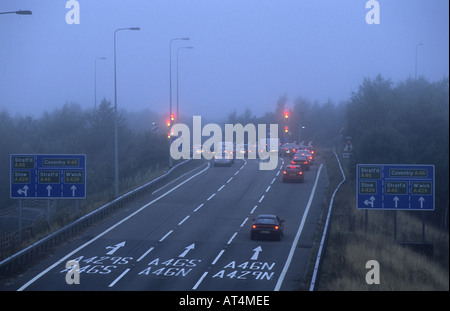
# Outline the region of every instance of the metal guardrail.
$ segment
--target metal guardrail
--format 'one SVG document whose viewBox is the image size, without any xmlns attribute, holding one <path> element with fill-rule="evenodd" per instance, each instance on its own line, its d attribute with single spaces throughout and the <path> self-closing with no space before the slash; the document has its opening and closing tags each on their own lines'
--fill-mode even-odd
<svg viewBox="0 0 450 311">
<path fill-rule="evenodd" d="M 314 291 L 316 285 L 318 280 L 318 276 L 320 269 L 323 257 L 323 252 L 326 247 L 326 243 L 328 236 L 328 232 L 329 223 L 331 216 L 332 207 L 335 195 L 342 184 L 346 181 L 346 177 L 338 156 L 333 150 L 340 168 L 343 179 L 342 180 L 335 189 L 330 200 L 328 212 L 323 232 L 316 260 L 312 278 L 310 285 L 309 291 Z"/>
<path fill-rule="evenodd" d="M 9 257 L 0 262 L 0 277 L 9 276 L 22 269 L 28 264 L 41 255 L 46 253 L 54 247 L 80 231 L 96 222 L 113 211 L 142 196 L 155 188 L 176 169 L 191 160 L 186 160 L 174 166 L 167 172 L 155 179 L 119 197 L 97 209 L 81 217 L 73 222 L 58 230 Z"/>
</svg>

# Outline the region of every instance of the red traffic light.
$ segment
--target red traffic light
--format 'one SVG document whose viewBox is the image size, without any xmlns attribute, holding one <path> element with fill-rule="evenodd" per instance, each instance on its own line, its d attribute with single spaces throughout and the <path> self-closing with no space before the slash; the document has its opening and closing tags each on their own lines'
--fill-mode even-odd
<svg viewBox="0 0 450 311">
<path fill-rule="evenodd" d="M 170 120 L 173 121 L 174 121 L 175 117 L 174 113 L 173 112 L 170 116 Z"/>
<path fill-rule="evenodd" d="M 285 119 L 288 119 L 289 115 L 289 111 L 285 111 L 284 114 Z"/>
<path fill-rule="evenodd" d="M 288 133 L 288 126 L 285 126 L 285 133 Z"/>
</svg>

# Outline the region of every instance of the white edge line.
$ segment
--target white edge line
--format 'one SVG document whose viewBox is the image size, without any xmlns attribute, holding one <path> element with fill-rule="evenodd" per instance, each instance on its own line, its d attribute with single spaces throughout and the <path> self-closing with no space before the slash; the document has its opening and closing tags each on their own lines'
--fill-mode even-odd
<svg viewBox="0 0 450 311">
<path fill-rule="evenodd" d="M 293 242 L 287 259 L 283 269 L 280 275 L 276 285 L 274 289 L 274 291 L 279 291 L 283 282 L 283 281 L 291 262 L 297 246 L 298 241 L 302 231 L 309 211 L 312 201 L 313 200 L 316 188 L 320 175 L 321 170 L 323 166 L 323 164 L 321 164 L 317 173 L 316 179 L 308 202 L 299 227 Z"/>
<path fill-rule="evenodd" d="M 209 272 L 204 272 L 203 274 L 197 282 L 192 289 L 194 290 L 198 289 L 197 288 L 206 276 L 208 273 Z"/>
<path fill-rule="evenodd" d="M 79 251 L 114 229 L 146 208 L 157 201 L 166 196 L 176 189 L 197 176 L 208 170 L 210 166 L 210 162 L 207 162 L 207 167 L 201 171 L 195 174 L 181 183 L 176 186 L 153 200 L 140 208 L 133 213 L 123 219 L 107 229 L 92 239 L 87 242 L 68 254 L 40 273 L 32 279 L 19 288 L 18 291 L 22 291 L 37 280 L 54 268 L 66 260 Z"/>
</svg>

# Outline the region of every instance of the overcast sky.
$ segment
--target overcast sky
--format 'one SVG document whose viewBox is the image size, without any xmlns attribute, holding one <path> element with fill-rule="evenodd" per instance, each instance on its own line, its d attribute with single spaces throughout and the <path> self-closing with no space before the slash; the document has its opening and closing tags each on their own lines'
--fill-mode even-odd
<svg viewBox="0 0 450 311">
<path fill-rule="evenodd" d="M 190 41 L 174 41 L 172 45 L 172 106 L 176 107 L 176 62 L 177 50 L 179 57 L 179 104 L 182 115 L 225 116 L 234 109 L 240 114 L 248 107 L 257 116 L 274 110 L 277 99 L 285 94 L 291 104 L 299 96 L 322 103 L 329 99 L 336 103 L 348 99 L 365 77 L 373 78 L 379 73 L 385 78 L 395 82 L 414 77 L 416 44 L 423 43 L 418 49 L 417 72 L 433 82 L 449 76 L 449 0 L 380 0 L 380 24 L 366 24 L 366 0 L 91 0 L 80 0 L 80 24 L 66 24 L 66 0 L 0 0 L 0 11 L 32 10 L 33 15 L 27 16 L 12 14 L 0 15 L 0 109 L 5 108 L 12 114 L 40 116 L 44 111 L 51 111 L 69 102 L 79 103 L 85 109 L 94 108 L 94 62 L 97 57 L 107 57 L 97 63 L 97 104 L 103 97 L 114 103 L 114 64 L 113 33 L 118 28 L 138 26 L 141 31 L 121 31 L 117 33 L 117 81 L 118 107 L 130 111 L 140 111 L 145 108 L 169 114 L 169 43 L 172 38 L 189 37 Z M 178 49 L 190 45 L 195 49 Z"/>
</svg>

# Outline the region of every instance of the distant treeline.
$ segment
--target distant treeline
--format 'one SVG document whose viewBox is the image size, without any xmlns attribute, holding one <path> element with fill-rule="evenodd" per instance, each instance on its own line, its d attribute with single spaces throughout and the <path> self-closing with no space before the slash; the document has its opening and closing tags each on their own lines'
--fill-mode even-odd
<svg viewBox="0 0 450 311">
<path fill-rule="evenodd" d="M 7 110 L 0 111 L 0 208 L 14 206 L 14 202 L 10 198 L 10 154 L 86 154 L 87 190 L 87 197 L 97 197 L 101 194 L 103 200 L 112 198 L 114 191 L 114 109 L 108 101 L 104 100 L 95 111 L 85 111 L 77 104 L 66 104 L 62 107 L 52 112 L 46 112 L 39 118 L 16 116 L 12 117 Z M 133 131 L 122 113 L 118 116 L 119 165 L 119 176 L 122 184 L 121 191 L 130 183 L 126 182 L 148 172 L 168 165 L 168 154 L 169 146 L 166 134 L 150 130 Z M 148 116 L 149 123 L 152 117 Z"/>
<path fill-rule="evenodd" d="M 393 83 L 378 76 L 374 79 L 365 79 L 359 87 L 358 91 L 353 94 L 347 106 L 343 137 L 350 136 L 353 147 L 351 160 L 351 167 L 355 172 L 357 163 L 376 164 L 435 164 L 435 197 L 436 209 L 432 216 L 433 222 L 437 225 L 448 225 L 449 187 L 449 83 L 448 78 L 432 83 L 423 78 L 416 79 L 409 79 L 404 82 Z"/>
</svg>

